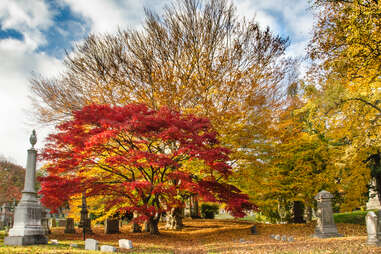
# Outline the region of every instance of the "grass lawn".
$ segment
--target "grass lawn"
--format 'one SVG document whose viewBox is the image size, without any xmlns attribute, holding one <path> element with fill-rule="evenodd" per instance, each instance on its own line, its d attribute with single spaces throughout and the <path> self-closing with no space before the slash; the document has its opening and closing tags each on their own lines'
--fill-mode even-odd
<svg viewBox="0 0 381 254">
<path fill-rule="evenodd" d="M 102 227 L 94 227 L 94 234 L 88 237 L 97 239 L 100 245 L 106 244 L 118 247 L 118 239 L 132 239 L 134 249 L 124 253 L 249 253 L 282 253 L 286 254 L 307 253 L 315 254 L 326 253 L 364 253 L 381 253 L 381 247 L 366 246 L 366 233 L 365 226 L 354 224 L 337 224 L 339 232 L 345 237 L 326 239 L 315 239 L 310 237 L 315 229 L 313 224 L 306 225 L 288 224 L 277 225 L 269 224 L 257 224 L 258 235 L 249 235 L 250 227 L 256 223 L 250 221 L 234 220 L 184 220 L 185 228 L 181 231 L 167 231 L 160 225 L 161 235 L 153 236 L 147 233 L 135 234 L 129 232 L 130 226 L 123 226 L 121 234 L 105 235 Z M 48 239 L 58 239 L 60 245 L 46 245 L 23 247 L 11 247 L 3 245 L 2 234 L 0 242 L 0 253 L 79 253 L 101 253 L 94 251 L 85 251 L 81 233 L 73 234 L 63 234 L 63 228 L 54 228 Z M 271 234 L 294 236 L 295 242 L 283 242 L 270 239 Z M 70 247 L 70 243 L 77 243 L 80 247 L 74 248 Z"/>
</svg>

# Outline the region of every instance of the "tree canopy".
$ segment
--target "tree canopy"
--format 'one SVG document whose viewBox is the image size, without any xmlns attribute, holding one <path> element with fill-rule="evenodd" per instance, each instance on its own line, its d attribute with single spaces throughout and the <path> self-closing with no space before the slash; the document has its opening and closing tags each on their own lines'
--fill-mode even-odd
<svg viewBox="0 0 381 254">
<path fill-rule="evenodd" d="M 317 88 L 314 97 L 309 103 L 309 107 L 316 107 L 325 120 L 326 134 L 341 143 L 342 156 L 335 159 L 353 175 L 360 177 L 365 174 L 369 180 L 369 171 L 377 180 L 377 189 L 381 193 L 380 129 L 381 123 L 381 83 L 380 79 L 381 73 L 381 25 L 381 7 L 378 1 L 355 0 L 351 1 L 330 1 L 320 0 L 314 2 L 320 11 L 314 30 L 314 36 L 311 41 L 309 53 L 310 58 L 315 64 L 311 70 L 308 82 Z"/>
<path fill-rule="evenodd" d="M 0 204 L 5 202 L 9 202 L 21 199 L 21 192 L 23 188 L 24 184 L 25 169 L 24 168 L 9 161 L 5 159 L 0 159 L 0 182 L 1 180 L 0 189 Z"/>
<path fill-rule="evenodd" d="M 237 188 L 227 183 L 228 177 L 233 173 L 229 164 L 229 150 L 219 145 L 216 134 L 208 120 L 190 115 L 184 115 L 167 108 L 153 110 L 142 104 L 130 104 L 125 106 L 91 105 L 73 113 L 74 118 L 57 125 L 58 133 L 50 135 L 41 157 L 49 163 L 46 168 L 48 176 L 40 178 L 42 186 L 42 202 L 49 208 L 57 208 L 74 195 L 85 192 L 88 197 L 101 197 L 106 211 L 123 213 L 127 212 L 140 214 L 140 220 L 151 220 L 157 223 L 161 213 L 183 205 L 183 196 L 196 193 L 205 201 L 226 203 L 226 209 L 235 216 L 242 217 L 245 209 L 256 208 L 248 201 L 248 197 Z"/>
</svg>

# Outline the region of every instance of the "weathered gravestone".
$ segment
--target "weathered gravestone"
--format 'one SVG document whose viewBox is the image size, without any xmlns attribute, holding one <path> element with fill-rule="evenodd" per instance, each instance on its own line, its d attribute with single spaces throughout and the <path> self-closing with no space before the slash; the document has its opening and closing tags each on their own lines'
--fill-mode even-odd
<svg viewBox="0 0 381 254">
<path fill-rule="evenodd" d="M 1 210 L 0 215 L 0 229 L 10 228 L 12 226 L 13 218 L 13 214 L 11 205 L 7 202 L 5 203 L 4 203 L 0 209 Z"/>
<path fill-rule="evenodd" d="M 66 219 L 62 218 L 60 218 L 56 220 L 58 227 L 65 227 L 66 225 Z"/>
<path fill-rule="evenodd" d="M 66 224 L 64 232 L 65 233 L 73 234 L 76 233 L 74 225 L 74 219 L 72 218 L 67 218 L 66 220 Z"/>
<path fill-rule="evenodd" d="M 370 245 L 374 245 L 381 246 L 381 227 L 380 223 L 381 211 L 378 211 L 378 214 L 372 211 L 368 212 L 365 219 L 366 221 L 367 235 L 368 233 L 367 244 Z"/>
<path fill-rule="evenodd" d="M 132 249 L 133 247 L 131 240 L 124 239 L 120 239 L 119 242 L 119 248 L 124 249 Z"/>
<path fill-rule="evenodd" d="M 275 235 L 274 238 L 276 240 L 280 240 L 281 238 L 281 236 L 279 235 Z"/>
<path fill-rule="evenodd" d="M 6 225 L 7 227 L 7 219 L 6 204 L 4 203 L 0 209 L 0 230 L 3 230 Z"/>
<path fill-rule="evenodd" d="M 37 195 L 35 187 L 36 162 L 37 152 L 34 146 L 38 140 L 34 129 L 30 139 L 32 146 L 28 151 L 27 163 L 25 176 L 24 189 L 22 192 L 22 198 L 15 209 L 13 226 L 10 230 L 7 237 L 4 238 L 4 245 L 24 245 L 47 244 L 48 240 L 45 235 L 45 231 L 41 224 L 41 212 L 42 208 L 37 198 Z"/>
<path fill-rule="evenodd" d="M 101 245 L 100 247 L 100 251 L 103 252 L 116 252 L 116 248 L 114 246 L 106 245 Z"/>
<path fill-rule="evenodd" d="M 80 221 L 78 227 L 82 228 L 85 232 L 90 233 L 92 233 L 91 225 L 91 221 L 88 217 L 88 212 L 86 200 L 86 195 L 84 191 L 82 194 L 82 205 L 78 207 L 81 208 L 81 212 Z"/>
<path fill-rule="evenodd" d="M 119 228 L 119 220 L 110 218 L 108 218 L 105 220 L 104 227 L 104 233 L 107 234 L 111 234 L 120 233 Z"/>
<path fill-rule="evenodd" d="M 323 190 L 315 196 L 315 200 L 317 200 L 317 225 L 316 225 L 314 237 L 321 238 L 339 237 L 343 235 L 338 233 L 334 220 L 332 206 L 331 202 L 333 195 L 327 191 Z"/>
<path fill-rule="evenodd" d="M 98 241 L 94 239 L 89 238 L 85 240 L 85 250 L 98 250 Z"/>
</svg>

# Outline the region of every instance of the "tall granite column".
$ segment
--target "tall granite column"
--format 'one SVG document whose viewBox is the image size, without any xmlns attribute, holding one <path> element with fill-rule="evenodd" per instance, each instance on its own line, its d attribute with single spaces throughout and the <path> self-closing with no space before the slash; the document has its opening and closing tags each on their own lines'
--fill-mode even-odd
<svg viewBox="0 0 381 254">
<path fill-rule="evenodd" d="M 41 214 L 42 208 L 38 200 L 35 185 L 36 163 L 37 151 L 33 148 L 37 141 L 36 133 L 34 129 L 30 139 L 32 146 L 28 151 L 26 171 L 24 186 L 24 190 L 22 192 L 22 198 L 15 209 L 13 226 L 10 230 L 8 236 L 4 238 L 4 245 L 24 245 L 45 244 L 49 241 L 44 234 L 45 232 L 41 224 Z"/>
</svg>

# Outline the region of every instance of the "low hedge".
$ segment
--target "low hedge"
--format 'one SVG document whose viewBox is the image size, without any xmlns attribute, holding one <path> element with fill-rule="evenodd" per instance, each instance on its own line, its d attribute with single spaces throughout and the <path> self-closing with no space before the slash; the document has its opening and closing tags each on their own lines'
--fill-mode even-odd
<svg viewBox="0 0 381 254">
<path fill-rule="evenodd" d="M 368 212 L 369 211 L 353 211 L 355 212 L 339 213 L 335 213 L 334 215 L 334 219 L 335 223 L 341 223 L 358 224 L 365 225 L 365 217 Z"/>
<path fill-rule="evenodd" d="M 213 204 L 203 203 L 201 206 L 201 214 L 202 218 L 209 219 L 214 219 L 215 215 L 218 214 L 219 206 L 217 204 Z"/>
</svg>

